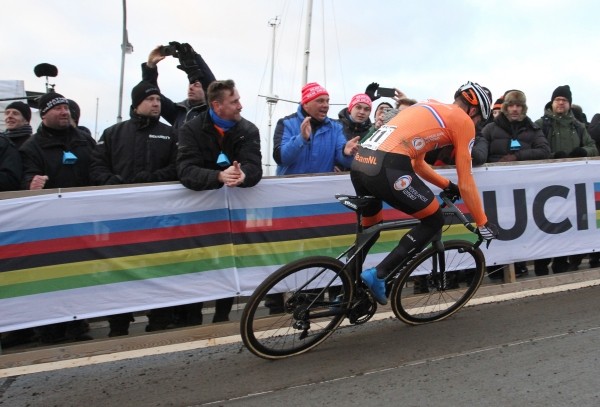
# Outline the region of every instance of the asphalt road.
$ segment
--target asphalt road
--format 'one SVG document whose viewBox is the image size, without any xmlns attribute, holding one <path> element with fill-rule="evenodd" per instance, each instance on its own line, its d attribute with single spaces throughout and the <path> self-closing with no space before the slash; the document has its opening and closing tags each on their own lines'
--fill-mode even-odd
<svg viewBox="0 0 600 407">
<path fill-rule="evenodd" d="M 416 327 L 407 326 L 392 317 L 360 326 L 341 329 L 317 349 L 300 356 L 276 362 L 263 360 L 252 355 L 239 343 L 19 376 L 0 379 L 0 406 L 204 406 L 314 406 L 319 405 L 370 406 L 391 405 L 416 406 L 600 406 L 600 286 L 576 290 L 466 308 L 447 321 Z"/>
</svg>

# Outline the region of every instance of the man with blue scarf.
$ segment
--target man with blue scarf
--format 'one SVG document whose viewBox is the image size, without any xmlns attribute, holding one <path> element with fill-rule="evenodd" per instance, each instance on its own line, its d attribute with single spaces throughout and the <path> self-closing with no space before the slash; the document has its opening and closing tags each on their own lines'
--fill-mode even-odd
<svg viewBox="0 0 600 407">
<path fill-rule="evenodd" d="M 233 80 L 214 81 L 207 90 L 209 109 L 179 129 L 179 144 L 177 160 L 177 172 L 181 183 L 188 188 L 197 191 L 221 188 L 224 185 L 230 187 L 251 187 L 257 184 L 262 177 L 261 155 L 259 130 L 253 123 L 241 117 L 242 106 L 240 102 L 240 97 Z"/>
<path fill-rule="evenodd" d="M 198 191 L 217 189 L 223 187 L 252 187 L 262 179 L 262 171 L 259 129 L 252 123 L 241 117 L 242 107 L 239 94 L 233 80 L 213 81 L 207 91 L 209 110 L 200 113 L 197 117 L 183 125 L 179 130 L 179 143 L 177 159 L 177 171 L 180 182 L 187 188 Z M 217 299 L 213 322 L 227 321 L 233 302 L 233 298 Z"/>
</svg>

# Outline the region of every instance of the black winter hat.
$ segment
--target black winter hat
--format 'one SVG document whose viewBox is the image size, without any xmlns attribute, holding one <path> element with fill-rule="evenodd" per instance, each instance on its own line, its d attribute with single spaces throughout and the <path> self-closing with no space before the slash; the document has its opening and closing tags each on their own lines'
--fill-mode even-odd
<svg viewBox="0 0 600 407">
<path fill-rule="evenodd" d="M 15 101 L 6 106 L 5 110 L 12 109 L 18 110 L 29 124 L 31 117 L 31 110 L 29 106 L 25 103 L 20 101 Z"/>
<path fill-rule="evenodd" d="M 50 92 L 41 96 L 38 103 L 38 108 L 40 113 L 40 117 L 44 118 L 42 117 L 51 109 L 56 106 L 64 104 L 68 105 L 68 100 L 62 95 L 55 92 Z"/>
<path fill-rule="evenodd" d="M 551 102 L 552 100 L 553 102 L 556 97 L 563 97 L 567 99 L 570 105 L 572 104 L 572 94 L 569 85 L 563 85 L 557 87 L 552 94 Z"/>
<path fill-rule="evenodd" d="M 76 122 L 74 123 L 78 123 L 80 118 L 80 108 L 79 106 L 74 100 L 68 99 L 70 114 L 71 114 L 71 118 Z"/>
<path fill-rule="evenodd" d="M 502 106 L 502 104 L 504 100 L 504 96 L 498 98 L 495 102 L 493 106 L 492 110 L 500 110 Z"/>
<path fill-rule="evenodd" d="M 160 89 L 155 85 L 146 81 L 142 81 L 136 85 L 132 90 L 131 94 L 132 102 L 132 106 L 134 109 L 147 97 L 153 95 L 160 95 Z"/>
</svg>

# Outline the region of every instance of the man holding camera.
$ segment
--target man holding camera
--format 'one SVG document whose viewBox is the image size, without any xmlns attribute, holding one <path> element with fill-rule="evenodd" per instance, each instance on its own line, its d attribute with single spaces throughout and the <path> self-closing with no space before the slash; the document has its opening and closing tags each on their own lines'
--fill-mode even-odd
<svg viewBox="0 0 600 407">
<path fill-rule="evenodd" d="M 177 67 L 184 71 L 188 76 L 189 84 L 187 90 L 187 99 L 181 102 L 176 103 L 161 94 L 162 109 L 161 116 L 176 129 L 197 116 L 201 112 L 207 110 L 205 93 L 209 84 L 215 80 L 215 77 L 210 69 L 201 56 L 193 50 L 189 44 L 181 44 L 176 42 L 172 42 L 167 46 L 157 46 L 150 52 L 147 62 L 142 64 L 142 80 L 149 82 L 157 86 L 158 73 L 157 64 L 166 57 L 170 55 L 179 59 L 180 63 Z"/>
</svg>

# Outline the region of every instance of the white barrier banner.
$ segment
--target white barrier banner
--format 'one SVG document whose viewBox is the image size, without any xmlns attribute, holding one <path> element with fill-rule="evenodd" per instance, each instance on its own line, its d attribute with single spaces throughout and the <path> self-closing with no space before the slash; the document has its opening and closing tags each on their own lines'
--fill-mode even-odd
<svg viewBox="0 0 600 407">
<path fill-rule="evenodd" d="M 348 174 L 287 178 L 266 178 L 253 188 L 226 188 L 202 192 L 190 191 L 178 184 L 165 184 L 84 190 L 1 193 L 0 205 L 0 332 L 26 327 L 250 294 L 266 276 L 290 260 L 314 254 L 336 256 L 353 241 L 354 214 L 334 199 L 334 193 L 354 193 Z M 505 264 L 519 261 L 597 251 L 599 238 L 600 160 L 591 159 L 563 162 L 480 167 L 473 170 L 489 219 L 500 226 L 502 236 L 484 251 L 488 264 Z M 375 246 L 366 265 L 377 263 L 398 240 L 395 235 Z M 455 170 L 443 169 L 439 172 L 456 182 Z M 471 233 L 456 226 L 456 239 Z M 386 216 L 407 217 L 388 208 Z"/>
</svg>

